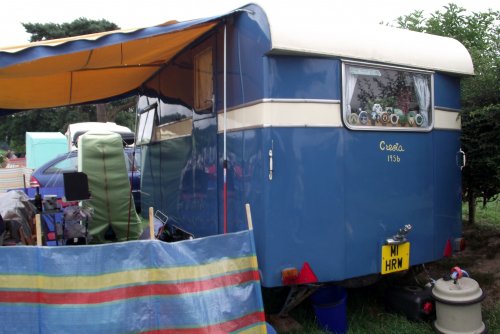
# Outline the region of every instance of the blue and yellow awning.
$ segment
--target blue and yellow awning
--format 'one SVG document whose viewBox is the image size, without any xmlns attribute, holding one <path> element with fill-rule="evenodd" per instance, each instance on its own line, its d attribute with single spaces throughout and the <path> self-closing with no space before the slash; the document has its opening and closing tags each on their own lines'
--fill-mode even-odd
<svg viewBox="0 0 500 334">
<path fill-rule="evenodd" d="M 214 27 L 221 21 L 221 16 L 178 23 L 174 21 L 148 28 L 121 30 L 33 43 L 21 46 L 9 47 L 0 49 L 0 115 L 26 109 L 44 108 L 84 103 L 106 99 L 133 91 L 156 72 L 160 67 L 193 41 Z"/>
</svg>

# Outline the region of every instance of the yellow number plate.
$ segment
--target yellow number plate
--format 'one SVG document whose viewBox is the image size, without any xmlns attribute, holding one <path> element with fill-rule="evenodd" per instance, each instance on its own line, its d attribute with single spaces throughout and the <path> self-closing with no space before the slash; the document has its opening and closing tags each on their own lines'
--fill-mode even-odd
<svg viewBox="0 0 500 334">
<path fill-rule="evenodd" d="M 400 271 L 407 270 L 409 266 L 410 242 L 406 242 L 398 245 L 383 245 L 382 247 L 381 274 L 387 274 Z"/>
</svg>

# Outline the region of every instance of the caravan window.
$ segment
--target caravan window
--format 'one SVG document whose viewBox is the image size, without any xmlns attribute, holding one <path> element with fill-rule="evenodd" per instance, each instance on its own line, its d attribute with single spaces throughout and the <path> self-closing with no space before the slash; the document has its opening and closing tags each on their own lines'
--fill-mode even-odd
<svg viewBox="0 0 500 334">
<path fill-rule="evenodd" d="M 213 89 L 213 73 L 212 52 L 212 48 L 208 48 L 203 51 L 194 57 L 194 76 L 195 74 L 194 83 L 194 92 L 195 96 L 194 103 L 195 110 L 196 112 L 207 110 L 210 112 L 212 107 Z"/>
<path fill-rule="evenodd" d="M 138 133 L 137 144 L 140 145 L 146 144 L 152 141 L 153 137 L 153 131 L 156 109 L 153 109 L 143 113 L 139 116 L 138 123 Z"/>
<path fill-rule="evenodd" d="M 415 131 L 430 130 L 432 123 L 433 100 L 432 95 L 432 73 L 415 71 L 389 67 L 383 67 L 354 63 L 344 63 L 343 68 L 343 111 L 344 121 L 348 128 L 355 129 L 411 130 Z"/>
<path fill-rule="evenodd" d="M 147 144 L 153 140 L 153 129 L 157 122 L 156 119 L 157 110 L 157 106 L 156 99 L 150 99 L 145 96 L 141 96 L 138 103 L 138 109 L 140 113 L 138 117 L 137 131 L 137 135 L 136 144 L 139 145 Z"/>
</svg>

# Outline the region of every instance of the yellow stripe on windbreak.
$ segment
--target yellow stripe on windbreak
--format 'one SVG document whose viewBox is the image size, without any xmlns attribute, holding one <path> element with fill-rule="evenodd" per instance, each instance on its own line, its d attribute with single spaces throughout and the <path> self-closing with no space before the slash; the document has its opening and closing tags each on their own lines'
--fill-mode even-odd
<svg viewBox="0 0 500 334">
<path fill-rule="evenodd" d="M 207 277 L 217 276 L 232 272 L 244 271 L 251 269 L 257 269 L 256 264 L 256 256 L 247 257 L 232 259 L 226 259 L 208 264 L 168 268 L 158 268 L 134 270 L 113 273 L 100 275 L 86 276 L 66 276 L 62 277 L 54 276 L 32 275 L 0 275 L 0 289 L 14 289 L 29 290 L 33 289 L 48 290 L 68 290 L 69 292 L 83 290 L 102 290 L 139 283 L 161 281 L 192 281 Z"/>
<path fill-rule="evenodd" d="M 261 323 L 262 324 L 245 329 L 241 330 L 236 333 L 240 334 L 263 334 L 267 333 L 267 330 L 266 325 Z"/>
</svg>

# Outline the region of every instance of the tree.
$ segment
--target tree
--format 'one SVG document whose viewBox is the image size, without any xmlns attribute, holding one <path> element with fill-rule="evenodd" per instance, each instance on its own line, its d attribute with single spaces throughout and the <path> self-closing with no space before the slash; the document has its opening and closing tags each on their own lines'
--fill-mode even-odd
<svg viewBox="0 0 500 334">
<path fill-rule="evenodd" d="M 120 28 L 115 24 L 103 19 L 99 20 L 90 20 L 86 18 L 79 18 L 71 22 L 59 24 L 55 23 L 22 23 L 23 26 L 29 34 L 31 34 L 30 42 L 55 39 L 75 36 L 107 31 L 116 30 Z"/>
<path fill-rule="evenodd" d="M 79 122 L 86 122 L 95 120 L 95 111 L 91 105 L 83 105 L 81 106 L 64 107 L 47 109 L 41 109 L 25 111 L 6 116 L 0 117 L 0 132 L 6 137 L 3 138 L 15 152 L 25 152 L 25 132 L 65 132 L 68 124 Z"/>
<path fill-rule="evenodd" d="M 489 201 L 496 199 L 500 191 L 500 151 L 498 143 L 500 142 L 500 11 L 490 11 L 468 14 L 465 9 L 453 4 L 449 4 L 444 11 L 437 11 L 428 18 L 424 16 L 423 11 L 416 11 L 397 19 L 398 27 L 443 36 L 452 37 L 460 41 L 468 50 L 472 57 L 475 69 L 475 76 L 462 80 L 461 98 L 463 107 L 462 118 L 462 146 L 467 155 L 468 163 L 463 170 L 462 176 L 463 194 L 469 205 L 469 222 L 474 224 L 476 200 L 481 199 L 484 206 Z"/>
<path fill-rule="evenodd" d="M 95 105 L 83 105 L 25 111 L 11 115 L 0 117 L 0 131 L 5 137 L 6 142 L 17 152 L 25 152 L 25 131 L 65 132 L 69 124 L 78 122 L 95 121 L 115 121 L 130 128 L 134 129 L 134 116 L 131 114 L 136 97 L 132 97 L 125 100 L 101 105 L 98 109 L 103 111 L 99 114 Z M 30 42 L 61 38 L 120 29 L 117 25 L 106 20 L 90 20 L 86 18 L 78 18 L 72 22 L 59 24 L 53 23 L 22 23 L 27 32 L 31 34 Z"/>
<path fill-rule="evenodd" d="M 464 192 L 469 202 L 469 212 L 475 209 L 476 198 L 481 198 L 484 206 L 487 202 L 496 198 L 499 192 L 500 178 L 499 168 L 500 164 L 500 154 L 499 150 L 500 134 L 500 104 L 491 104 L 491 105 L 479 108 L 469 109 L 463 114 L 462 119 L 463 123 L 467 125 L 464 129 L 462 137 L 463 144 L 467 152 L 469 163 L 463 170 L 463 184 Z M 469 216 L 469 221 L 474 222 L 473 218 Z"/>
</svg>

